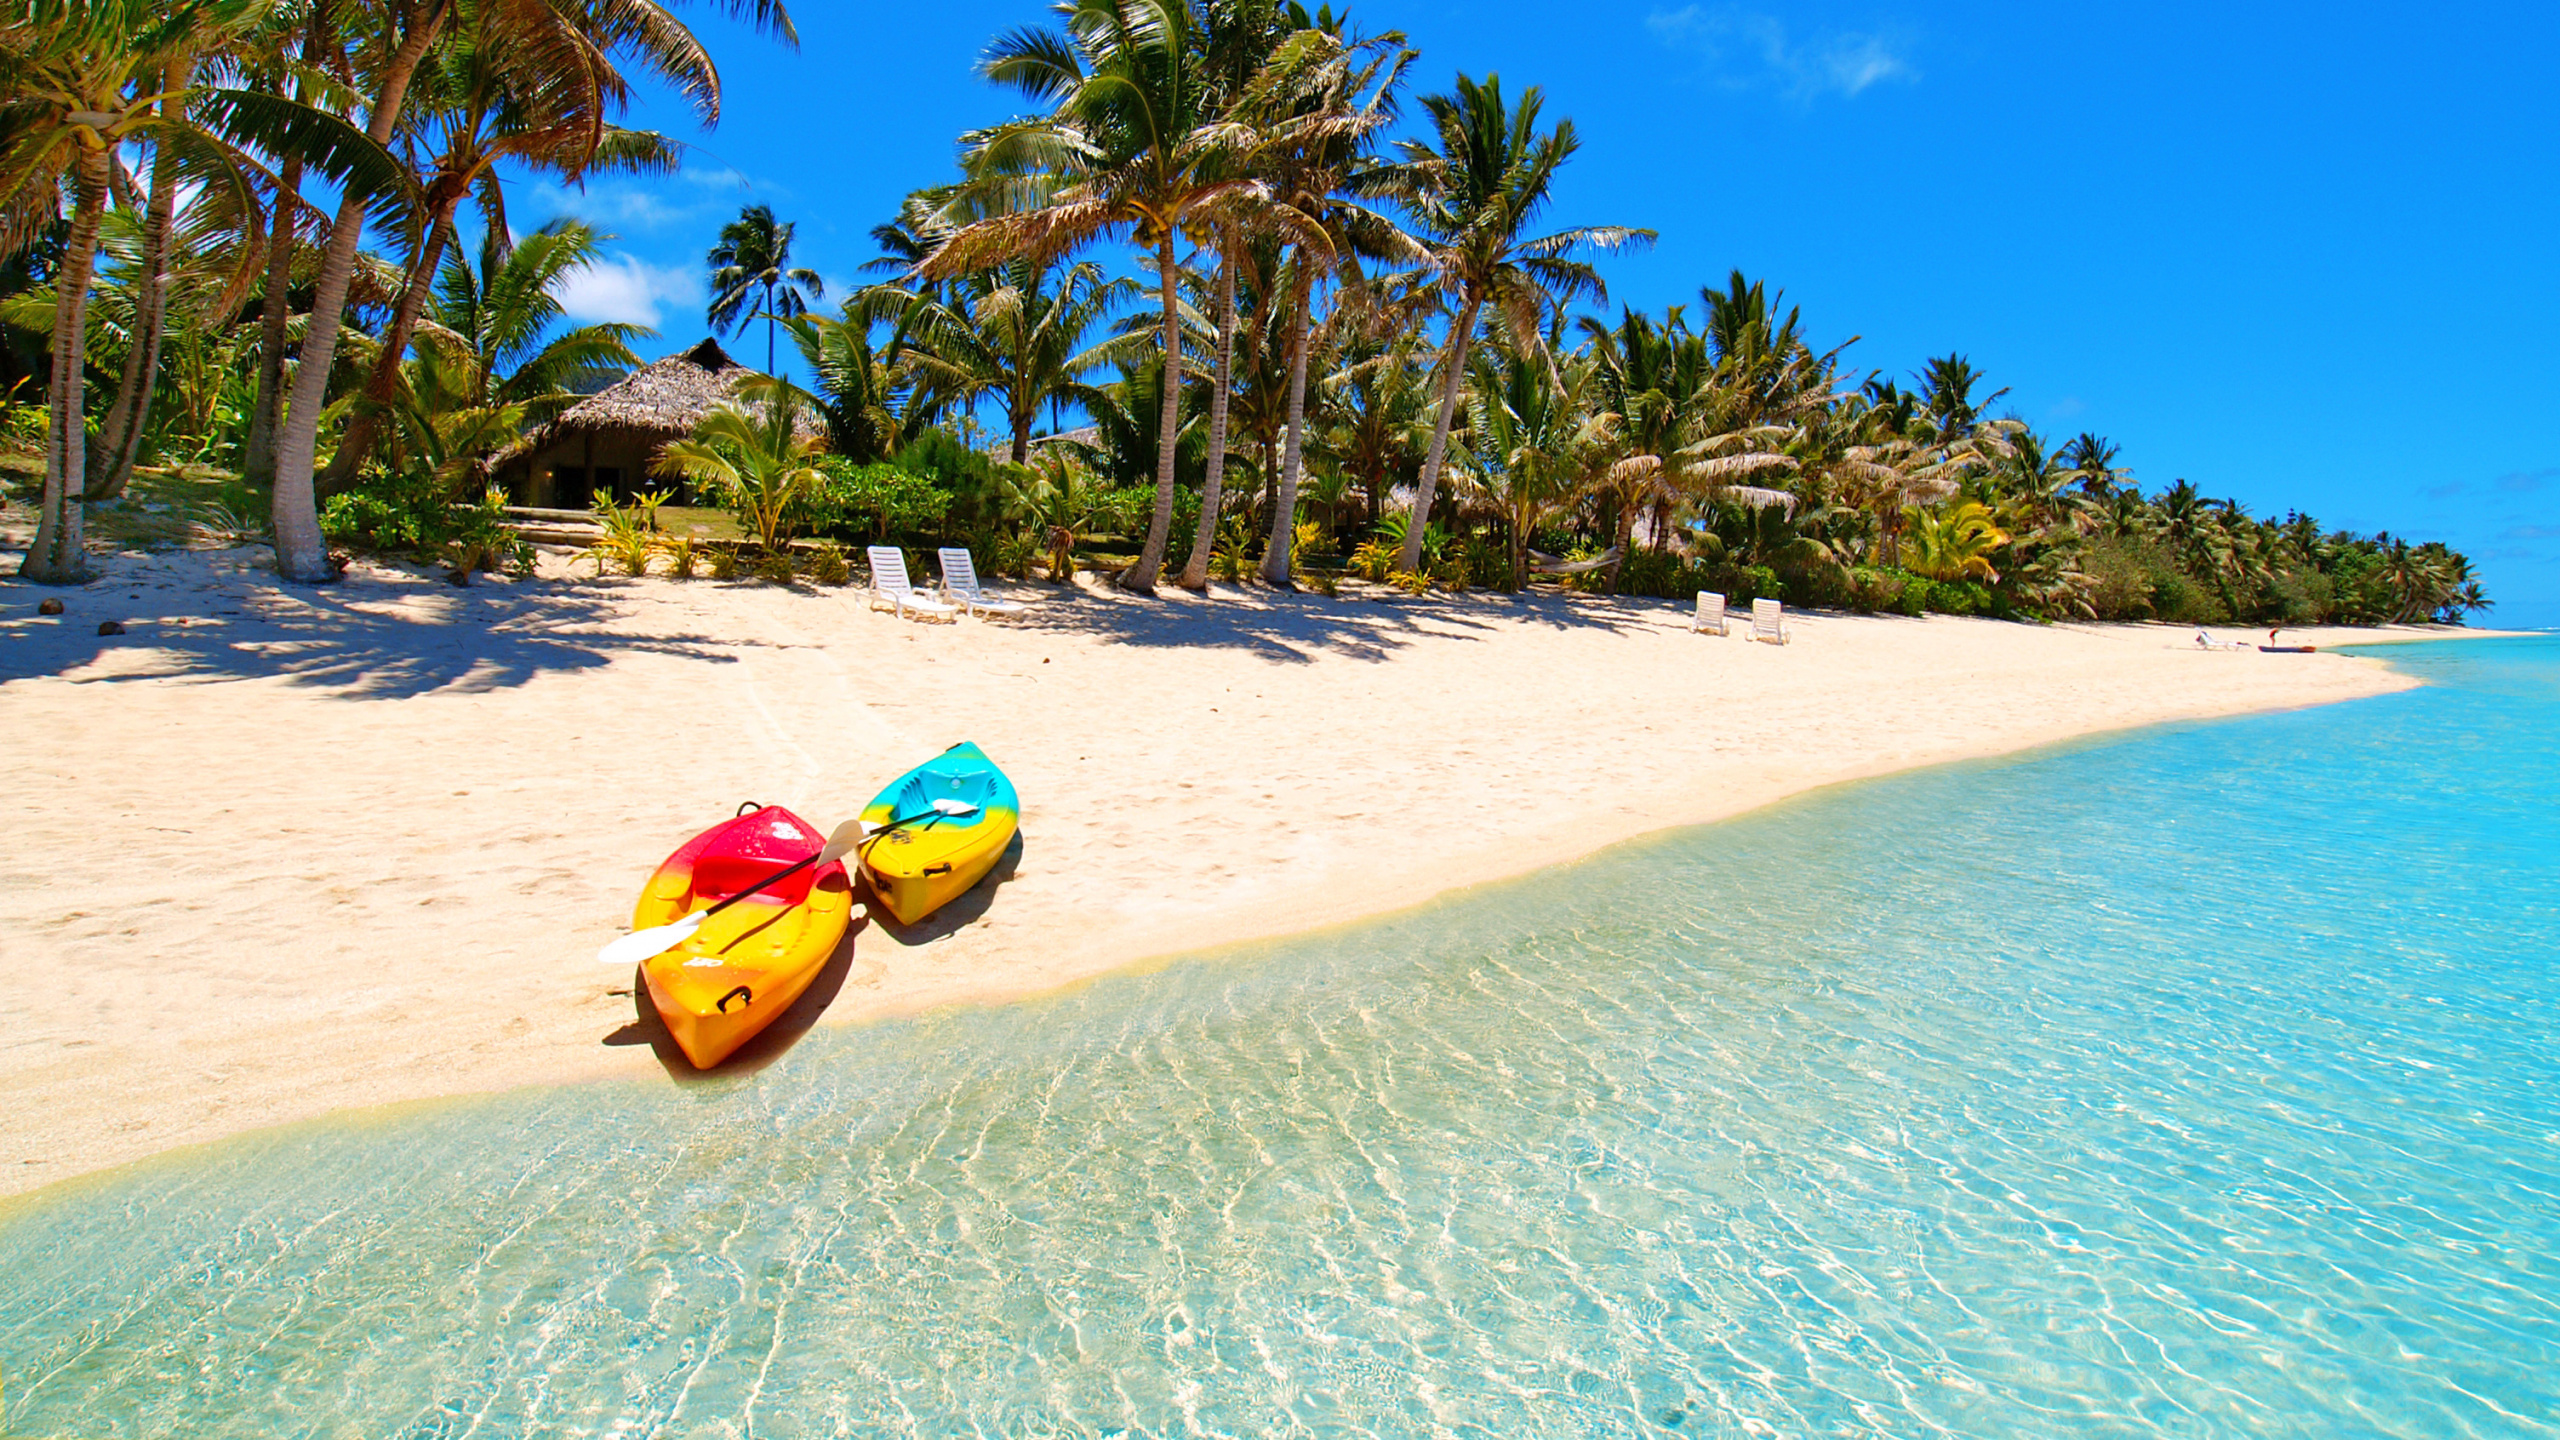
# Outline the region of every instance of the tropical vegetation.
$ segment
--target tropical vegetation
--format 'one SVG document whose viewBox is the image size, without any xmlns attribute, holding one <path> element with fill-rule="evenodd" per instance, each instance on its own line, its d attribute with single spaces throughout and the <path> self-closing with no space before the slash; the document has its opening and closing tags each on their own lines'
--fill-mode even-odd
<svg viewBox="0 0 2560 1440">
<path fill-rule="evenodd" d="M 1589 592 L 1684 597 L 1701 589 L 1874 611 L 2279 624 L 2459 619 L 2490 604 L 2465 557 L 2440 544 L 2252 513 L 2181 478 L 2146 490 L 2108 438 L 2038 434 L 1964 354 L 1933 357 L 1909 375 L 1861 371 L 1766 280 L 1732 272 L 1659 309 L 1610 304 L 1604 265 L 1655 238 L 1626 215 L 1558 216 L 1558 183 L 1582 142 L 1536 87 L 1463 74 L 1424 88 L 1408 37 L 1284 0 L 1067 0 L 989 43 L 980 73 L 1025 112 L 958 137 L 956 170 L 881 221 L 853 293 L 829 295 L 791 220 L 750 203 L 705 254 L 715 332 L 762 331 L 764 375 L 659 456 L 639 498 L 600 499 L 598 568 L 694 574 L 700 547 L 659 524 L 675 496 L 732 511 L 738 536 L 713 573 L 831 576 L 855 543 L 970 543 L 995 574 L 1105 574 L 1124 587 L 1375 582 L 1406 592 L 1558 584 Z M 719 71 L 669 0 L 0 0 L 0 440 L 40 521 L 22 573 L 57 582 L 89 574 L 84 524 L 142 477 L 196 476 L 295 582 L 326 582 L 332 543 L 443 557 L 460 573 L 517 562 L 495 463 L 532 428 L 636 364 L 647 330 L 572 323 L 561 297 L 609 238 L 571 217 L 511 228 L 507 177 L 668 172 L 679 142 L 620 124 L 634 84 L 668 85 L 716 122 Z M 781 0 L 721 0 L 709 10 L 794 44 Z"/>
</svg>

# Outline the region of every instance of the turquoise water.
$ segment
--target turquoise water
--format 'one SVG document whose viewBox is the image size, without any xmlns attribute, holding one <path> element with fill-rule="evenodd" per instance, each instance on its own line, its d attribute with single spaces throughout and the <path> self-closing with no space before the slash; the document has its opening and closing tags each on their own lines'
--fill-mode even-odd
<svg viewBox="0 0 2560 1440">
<path fill-rule="evenodd" d="M 262 1134 L 57 1190 L 0 1213 L 0 1359 L 11 1435 L 246 1437 L 1313 1435 L 2516 1436 L 2560 1425 L 2560 639 L 2393 651 L 2430 688 L 2359 703 L 2182 729 L 1854 786 L 1369 925 L 1117 980 L 1041 1004 L 814 1035 L 763 1073 L 680 1090 L 660 1083 L 536 1091 Z"/>
</svg>

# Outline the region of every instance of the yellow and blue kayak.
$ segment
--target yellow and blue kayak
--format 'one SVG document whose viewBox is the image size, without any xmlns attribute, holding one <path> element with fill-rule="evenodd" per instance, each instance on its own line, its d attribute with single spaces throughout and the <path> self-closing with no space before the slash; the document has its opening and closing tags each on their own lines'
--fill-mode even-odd
<svg viewBox="0 0 2560 1440">
<path fill-rule="evenodd" d="M 901 819 L 922 816 L 866 841 L 861 848 L 862 867 L 877 897 L 900 924 L 915 924 L 970 889 L 991 871 L 1019 829 L 1019 800 L 1014 785 L 977 745 L 964 741 L 891 782 L 861 813 L 861 819 L 875 829 Z M 936 812 L 936 800 L 957 800 L 979 807 L 974 813 L 956 816 Z"/>
</svg>

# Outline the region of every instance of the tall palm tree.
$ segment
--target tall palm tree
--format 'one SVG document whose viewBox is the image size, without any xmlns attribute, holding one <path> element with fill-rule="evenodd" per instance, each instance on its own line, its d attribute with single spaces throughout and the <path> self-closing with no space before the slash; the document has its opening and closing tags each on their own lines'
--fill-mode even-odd
<svg viewBox="0 0 2560 1440">
<path fill-rule="evenodd" d="M 1235 153 L 1252 139 L 1218 123 L 1218 100 L 1196 41 L 1194 16 L 1184 0 L 1063 0 L 1054 7 L 1064 31 L 1022 29 L 997 37 L 981 67 L 987 78 L 1052 106 L 1048 115 L 973 134 L 965 163 L 969 179 L 948 209 L 957 216 L 978 216 L 956 230 L 921 268 L 922 279 L 943 280 L 1018 254 L 1045 260 L 1102 237 L 1123 236 L 1152 256 L 1161 308 L 1159 352 L 1177 382 L 1161 384 L 1156 500 L 1138 560 L 1120 577 L 1124 588 L 1151 593 L 1161 571 L 1174 511 L 1182 349 L 1178 240 L 1222 205 L 1267 197 L 1263 182 L 1236 172 Z"/>
<path fill-rule="evenodd" d="M 823 299 L 823 281 L 813 270 L 789 265 L 796 225 L 777 220 L 770 206 L 760 203 L 743 207 L 738 219 L 726 225 L 706 257 L 712 294 L 706 318 L 716 333 L 731 333 L 760 316 L 768 321 L 768 374 L 774 373 L 776 360 L 775 339 L 780 321 L 805 315 L 808 301 Z M 764 300 L 760 311 L 747 308 L 760 289 Z"/>
<path fill-rule="evenodd" d="M 1293 36 L 1245 101 L 1250 109 L 1273 116 L 1263 167 L 1275 189 L 1275 204 L 1299 221 L 1289 272 L 1293 293 L 1285 309 L 1287 392 L 1283 442 L 1262 571 L 1266 583 L 1285 587 L 1292 571 L 1296 497 L 1304 471 L 1307 379 L 1315 320 L 1313 294 L 1318 279 L 1329 274 L 1345 285 L 1360 283 L 1362 260 L 1415 261 L 1422 255 L 1419 245 L 1389 218 L 1361 202 L 1356 188 L 1375 137 L 1396 115 L 1396 95 L 1405 70 L 1417 56 L 1398 31 L 1367 38 L 1347 37 L 1338 17 L 1310 26 Z"/>
<path fill-rule="evenodd" d="M 1400 143 L 1401 161 L 1379 177 L 1402 197 L 1424 250 L 1426 275 L 1446 295 L 1453 315 L 1442 350 L 1440 395 L 1430 447 L 1422 469 L 1399 563 L 1407 571 L 1418 569 L 1434 493 L 1440 479 L 1475 329 L 1487 305 L 1501 311 L 1515 334 L 1537 336 L 1546 311 L 1574 298 L 1605 299 L 1605 287 L 1589 263 L 1569 258 L 1578 249 L 1616 250 L 1651 241 L 1653 231 L 1621 227 L 1579 226 L 1533 238 L 1527 232 L 1550 201 L 1556 173 L 1578 148 L 1578 136 L 1569 118 L 1541 134 L 1542 91 L 1529 86 L 1515 105 L 1505 101 L 1497 74 L 1480 83 L 1461 73 L 1451 94 L 1424 97 L 1432 139 Z"/>
</svg>

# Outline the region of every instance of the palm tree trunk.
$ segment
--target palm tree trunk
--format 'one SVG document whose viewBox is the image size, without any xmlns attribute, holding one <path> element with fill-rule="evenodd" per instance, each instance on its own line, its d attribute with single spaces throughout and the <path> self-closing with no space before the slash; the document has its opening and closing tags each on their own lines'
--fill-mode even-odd
<svg viewBox="0 0 2560 1440">
<path fill-rule="evenodd" d="M 157 144 L 135 298 L 135 317 L 117 399 L 101 426 L 100 451 L 105 467 L 89 478 L 86 494 L 90 500 L 113 499 L 124 491 L 132 473 L 156 388 L 157 368 L 164 337 L 170 260 L 169 243 L 178 186 L 178 166 L 166 140 Z M 166 67 L 161 82 L 162 94 L 175 94 L 192 80 L 192 62 L 175 62 Z"/>
<path fill-rule="evenodd" d="M 244 445 L 242 479 L 253 486 L 272 485 L 275 469 L 275 440 L 283 383 L 293 257 L 298 228 L 299 190 L 303 167 L 300 158 L 288 156 L 282 167 L 271 218 L 266 279 L 262 297 L 258 387 Z"/>
<path fill-rule="evenodd" d="M 272 511 L 277 570 L 281 578 L 319 585 L 334 579 L 318 520 L 315 482 L 317 435 L 356 254 L 362 238 L 365 196 L 355 193 L 341 198 L 321 261 L 305 336 L 279 442 Z M 368 120 L 368 134 L 378 143 L 387 143 L 399 117 L 409 83 L 449 11 L 449 0 L 433 0 L 415 19 L 383 73 L 379 97 Z"/>
<path fill-rule="evenodd" d="M 1222 256 L 1219 265 L 1218 347 L 1213 375 L 1209 438 L 1204 495 L 1191 553 L 1177 583 L 1184 589 L 1203 590 L 1207 587 L 1209 561 L 1222 506 L 1234 331 L 1236 327 L 1235 267 L 1232 261 Z"/>
<path fill-rule="evenodd" d="M 1176 491 L 1177 436 L 1181 382 L 1181 350 L 1179 330 L 1177 266 L 1172 236 L 1169 232 L 1159 240 L 1158 258 L 1162 312 L 1161 331 L 1163 354 L 1158 490 L 1149 529 L 1139 559 L 1121 576 L 1120 585 L 1128 590 L 1153 593 L 1168 542 Z"/>
<path fill-rule="evenodd" d="M 1447 367 L 1431 444 L 1418 483 L 1416 497 L 1399 561 L 1399 569 L 1408 573 L 1420 569 L 1425 530 L 1434 493 L 1443 468 L 1458 393 L 1462 383 L 1469 344 L 1482 300 L 1470 295 L 1451 334 Z"/>
<path fill-rule="evenodd" d="M 1313 281 L 1304 254 L 1300 254 L 1289 351 L 1290 375 L 1278 494 L 1274 505 L 1275 519 L 1261 567 L 1264 580 L 1273 586 L 1288 587 L 1292 570 L 1296 496 L 1302 472 L 1306 382 L 1312 325 L 1308 309 Z"/>
<path fill-rule="evenodd" d="M 387 423 L 400 380 L 400 367 L 415 331 L 442 257 L 451 222 L 468 188 L 438 195 L 432 202 L 426 230 L 421 233 L 420 250 L 406 277 L 367 383 L 327 470 L 318 483 L 322 499 L 349 489 Z"/>
<path fill-rule="evenodd" d="M 45 584 L 80 584 L 92 578 L 85 552 L 83 493 L 86 456 L 84 413 L 85 315 L 109 181 L 109 151 L 84 147 L 79 153 L 74 177 L 75 209 L 65 254 L 56 275 L 57 299 L 50 357 L 46 473 L 38 529 L 20 567 L 20 577 Z"/>
<path fill-rule="evenodd" d="M 765 284 L 767 299 L 765 311 L 768 322 L 768 360 L 766 374 L 771 377 L 775 372 L 776 354 L 776 323 L 773 310 L 775 283 L 769 280 Z"/>
<path fill-rule="evenodd" d="M 1619 552 L 1619 558 L 1606 568 L 1605 594 L 1613 596 L 1618 595 L 1621 575 L 1625 562 L 1631 552 L 1633 533 L 1639 507 L 1634 494 L 1620 496 L 1619 512 L 1615 528 L 1615 547 Z"/>
</svg>

